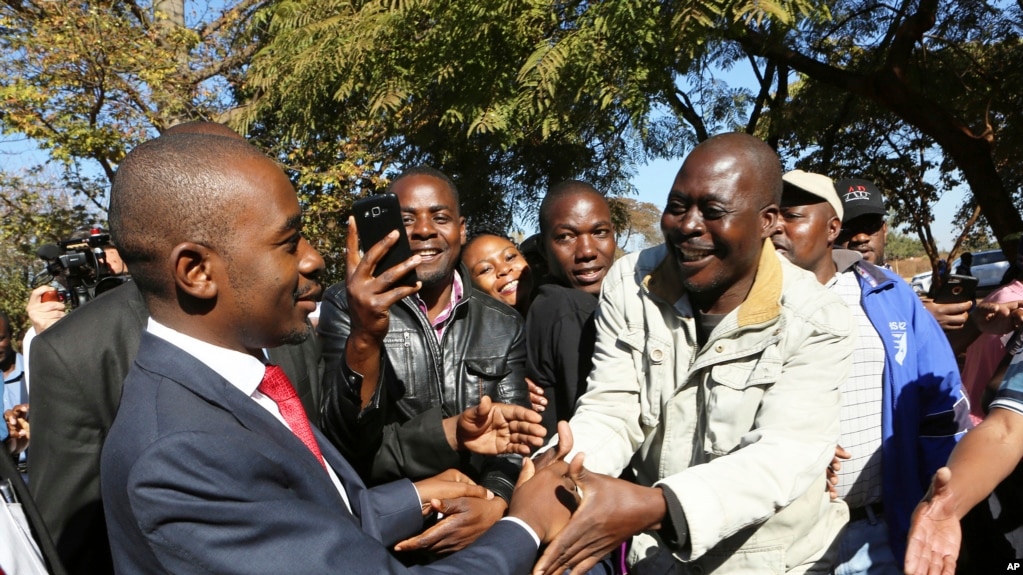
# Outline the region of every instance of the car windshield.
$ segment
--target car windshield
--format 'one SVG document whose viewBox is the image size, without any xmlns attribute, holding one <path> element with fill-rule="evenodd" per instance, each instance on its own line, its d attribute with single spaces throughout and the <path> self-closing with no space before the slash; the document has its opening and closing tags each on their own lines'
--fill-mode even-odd
<svg viewBox="0 0 1023 575">
<path fill-rule="evenodd" d="M 1003 252 L 999 250 L 994 250 L 992 251 L 987 251 L 974 253 L 971 268 L 975 268 L 979 266 L 997 263 L 1004 261 L 1007 261 Z M 954 270 L 958 268 L 961 262 L 961 258 L 956 258 L 953 262 L 951 270 Z"/>
<path fill-rule="evenodd" d="M 1002 251 L 991 251 L 989 252 L 983 252 L 975 254 L 972 265 L 975 266 L 989 264 L 1007 260 Z"/>
</svg>

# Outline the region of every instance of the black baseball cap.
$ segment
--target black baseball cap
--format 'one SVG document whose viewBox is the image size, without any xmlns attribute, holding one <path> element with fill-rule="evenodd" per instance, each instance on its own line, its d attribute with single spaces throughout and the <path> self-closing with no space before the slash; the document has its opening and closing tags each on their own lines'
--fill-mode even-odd
<svg viewBox="0 0 1023 575">
<path fill-rule="evenodd" d="M 844 208 L 843 224 L 863 215 L 876 214 L 886 217 L 887 213 L 885 208 L 883 195 L 876 185 L 866 179 L 842 179 L 835 183 L 835 187 Z"/>
</svg>

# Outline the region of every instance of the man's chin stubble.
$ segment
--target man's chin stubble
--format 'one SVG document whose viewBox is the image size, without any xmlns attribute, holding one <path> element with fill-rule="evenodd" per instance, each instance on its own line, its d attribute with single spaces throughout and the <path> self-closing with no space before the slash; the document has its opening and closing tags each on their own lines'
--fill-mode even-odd
<svg viewBox="0 0 1023 575">
<path fill-rule="evenodd" d="M 310 337 L 311 333 L 311 327 L 307 326 L 304 330 L 293 330 L 289 332 L 282 338 L 281 343 L 283 345 L 297 345 L 302 343 Z"/>
</svg>

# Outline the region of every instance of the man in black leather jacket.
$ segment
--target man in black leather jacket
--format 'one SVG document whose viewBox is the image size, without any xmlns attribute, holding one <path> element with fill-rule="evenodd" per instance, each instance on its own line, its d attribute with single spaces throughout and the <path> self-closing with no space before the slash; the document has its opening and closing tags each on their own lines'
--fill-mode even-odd
<svg viewBox="0 0 1023 575">
<path fill-rule="evenodd" d="M 538 413 L 530 411 L 526 383 L 523 321 L 513 309 L 473 289 L 466 270 L 456 271 L 461 247 L 465 240 L 465 225 L 459 211 L 457 189 L 444 174 L 429 168 L 413 168 L 395 179 L 388 190 L 397 195 L 414 257 L 373 278 L 374 263 L 395 240 L 397 233 L 374 246 L 368 246 L 362 263 L 349 252 L 348 281 L 331 287 L 324 294 L 318 329 L 322 338 L 325 364 L 321 428 L 370 484 L 406 477 L 414 480 L 456 466 L 497 495 L 493 500 L 458 500 L 442 511 L 446 518 L 421 536 L 398 545 L 400 550 L 450 551 L 464 546 L 503 515 L 522 462 L 517 454 L 486 455 L 470 454 L 472 436 L 459 422 L 461 413 L 479 404 L 484 395 L 496 402 L 490 414 L 511 421 L 518 418 L 525 434 L 541 435 Z M 420 286 L 406 288 L 394 282 L 415 267 Z"/>
</svg>

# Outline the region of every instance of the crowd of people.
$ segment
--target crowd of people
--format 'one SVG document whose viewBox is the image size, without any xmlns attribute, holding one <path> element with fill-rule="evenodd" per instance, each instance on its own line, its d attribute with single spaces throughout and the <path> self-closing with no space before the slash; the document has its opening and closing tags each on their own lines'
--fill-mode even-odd
<svg viewBox="0 0 1023 575">
<path fill-rule="evenodd" d="M 1023 284 L 1018 276 L 980 302 L 942 304 L 923 299 L 885 266 L 886 215 L 883 194 L 872 182 L 793 170 L 784 174 L 775 150 L 751 135 L 718 134 L 693 148 L 666 189 L 661 245 L 621 255 L 606 195 L 584 180 L 553 185 L 540 203 L 538 235 L 518 245 L 499 230 L 467 230 L 457 187 L 449 176 L 428 166 L 411 167 L 391 181 L 412 256 L 386 270 L 377 268 L 403 231 L 396 229 L 375 245 L 360 245 L 356 219 L 348 219 L 344 283 L 322 286 L 323 259 L 302 234 L 302 211 L 293 187 L 279 165 L 220 123 L 192 122 L 176 126 L 131 151 L 118 168 L 110 194 L 111 271 L 132 279 L 69 313 L 40 287 L 27 304 L 34 335 L 24 357 L 13 351 L 9 318 L 0 314 L 0 365 L 4 372 L 3 479 L 16 482 L 43 564 L 49 573 L 437 573 L 550 574 L 931 573 L 978 572 L 1016 559 L 1023 503 L 997 495 L 1023 456 L 1023 358 L 1009 338 L 1023 326 Z M 989 503 L 1001 509 L 999 517 L 966 514 Z"/>
</svg>

